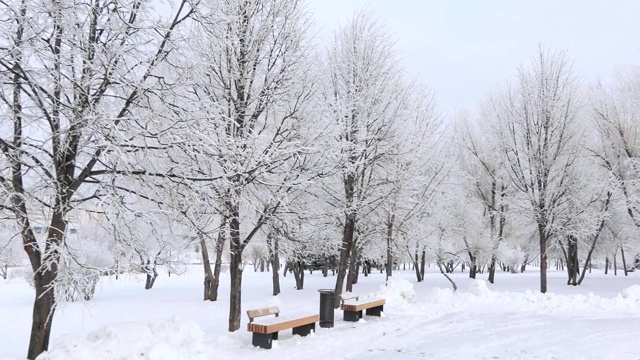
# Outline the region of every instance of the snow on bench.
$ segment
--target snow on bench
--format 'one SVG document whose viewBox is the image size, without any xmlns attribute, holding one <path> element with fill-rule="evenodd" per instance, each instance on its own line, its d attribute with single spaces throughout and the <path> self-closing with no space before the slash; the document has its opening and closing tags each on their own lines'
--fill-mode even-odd
<svg viewBox="0 0 640 360">
<path fill-rule="evenodd" d="M 343 311 L 343 320 L 355 322 L 363 317 L 363 310 L 365 310 L 367 315 L 380 317 L 385 303 L 385 299 L 375 298 L 366 298 L 360 301 L 358 295 L 353 293 L 340 294 L 341 304 L 341 308 Z"/>
<path fill-rule="evenodd" d="M 272 341 L 278 340 L 278 332 L 287 329 L 292 328 L 293 335 L 307 336 L 311 331 L 315 332 L 315 323 L 319 321 L 319 314 L 312 314 L 301 316 L 293 316 L 279 317 L 280 311 L 278 307 L 273 306 L 260 309 L 248 310 L 247 314 L 249 318 L 249 322 L 247 325 L 247 330 L 252 333 L 252 345 L 267 349 L 272 349 Z M 265 318 L 257 319 L 255 318 L 267 316 L 268 315 L 276 315 L 272 318 Z"/>
</svg>

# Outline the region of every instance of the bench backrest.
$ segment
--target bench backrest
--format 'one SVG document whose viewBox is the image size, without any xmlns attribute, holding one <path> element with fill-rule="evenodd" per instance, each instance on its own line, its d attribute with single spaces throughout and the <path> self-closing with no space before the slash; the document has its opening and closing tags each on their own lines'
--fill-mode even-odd
<svg viewBox="0 0 640 360">
<path fill-rule="evenodd" d="M 344 303 L 344 301 L 352 299 L 358 300 L 359 298 L 359 296 L 355 293 L 348 292 L 350 293 L 346 293 L 340 294 L 340 297 L 341 303 Z"/>
<path fill-rule="evenodd" d="M 249 319 L 249 322 L 251 322 L 257 317 L 265 316 L 270 315 L 274 315 L 278 318 L 280 310 L 277 306 L 272 306 L 268 307 L 259 309 L 247 310 L 247 314 Z"/>
</svg>

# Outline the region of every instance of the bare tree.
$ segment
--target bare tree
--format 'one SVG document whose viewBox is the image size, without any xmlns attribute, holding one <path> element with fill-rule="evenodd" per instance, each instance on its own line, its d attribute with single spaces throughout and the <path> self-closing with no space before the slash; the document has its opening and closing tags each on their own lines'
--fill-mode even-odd
<svg viewBox="0 0 640 360">
<path fill-rule="evenodd" d="M 470 184 L 473 190 L 470 194 L 478 199 L 484 208 L 484 216 L 487 220 L 492 248 L 488 268 L 488 281 L 494 284 L 498 248 L 504 239 L 507 222 L 508 203 L 514 199 L 509 199 L 509 179 L 504 167 L 504 156 L 494 150 L 500 147 L 498 134 L 491 130 L 495 126 L 490 126 L 495 119 L 493 114 L 496 109 L 491 106 L 491 100 L 486 106 L 481 106 L 478 122 L 472 123 L 467 119 L 461 126 L 460 130 L 462 134 L 460 140 L 463 151 L 461 159 L 462 166 L 470 178 Z M 480 125 L 485 129 L 480 131 Z"/>
<path fill-rule="evenodd" d="M 400 115 L 406 100 L 407 88 L 403 83 L 401 70 L 387 28 L 364 12 L 357 12 L 349 23 L 338 31 L 328 53 L 325 68 L 325 83 L 321 89 L 329 118 L 338 140 L 336 146 L 339 152 L 332 158 L 338 165 L 340 179 L 327 184 L 326 191 L 331 201 L 335 203 L 343 214 L 341 247 L 335 291 L 336 295 L 335 306 L 340 305 L 338 296 L 342 293 L 349 263 L 356 248 L 358 220 L 378 207 L 384 197 L 379 192 L 387 181 L 379 166 L 391 155 L 393 123 L 396 117 Z M 352 289 L 347 285 L 347 292 Z"/>
<path fill-rule="evenodd" d="M 563 210 L 575 180 L 576 160 L 581 152 L 581 134 L 577 126 L 580 106 L 577 79 L 573 74 L 566 53 L 549 51 L 541 46 L 530 68 L 519 68 L 517 81 L 505 92 L 498 105 L 500 109 L 497 114 L 501 128 L 501 138 L 508 171 L 514 187 L 526 197 L 532 217 L 536 223 L 540 256 L 540 292 L 547 292 L 548 243 L 554 233 L 558 218 L 558 212 Z"/>
<path fill-rule="evenodd" d="M 37 3 L 25 1 L 4 1 L 0 6 L 0 12 L 5 19 L 0 26 L 0 96 L 2 115 L 10 126 L 3 126 L 0 141 L 0 185 L 12 202 L 7 206 L 14 214 L 33 271 L 36 290 L 31 334 L 27 357 L 32 360 L 48 348 L 52 321 L 56 305 L 53 288 L 57 279 L 59 259 L 65 237 L 70 211 L 82 211 L 82 205 L 100 197 L 97 187 L 83 184 L 101 182 L 100 177 L 105 174 L 103 163 L 119 140 L 119 127 L 131 121 L 139 100 L 163 86 L 155 72 L 171 49 L 170 40 L 178 25 L 190 16 L 193 4 L 185 0 L 178 3 L 175 14 L 161 24 L 155 24 L 151 19 L 153 9 L 138 0 L 61 2 L 48 0 Z M 35 213 L 42 213 L 48 221 L 48 232 L 43 242 L 39 242 L 32 230 L 32 220 Z"/>
<path fill-rule="evenodd" d="M 228 217 L 231 287 L 228 331 L 236 331 L 240 328 L 241 302 L 242 258 L 244 249 L 262 227 L 286 200 L 286 194 L 302 182 L 300 170 L 305 169 L 305 155 L 309 150 L 303 137 L 304 109 L 311 97 L 308 64 L 307 32 L 309 25 L 309 17 L 300 0 L 221 0 L 212 2 L 200 18 L 198 30 L 203 36 L 196 57 L 201 64 L 194 76 L 202 80 L 192 88 L 192 95 L 207 111 L 204 117 L 209 126 L 202 126 L 210 136 L 210 149 L 202 153 L 203 160 L 212 166 L 206 172 L 222 179 L 216 183 L 219 209 Z"/>
</svg>

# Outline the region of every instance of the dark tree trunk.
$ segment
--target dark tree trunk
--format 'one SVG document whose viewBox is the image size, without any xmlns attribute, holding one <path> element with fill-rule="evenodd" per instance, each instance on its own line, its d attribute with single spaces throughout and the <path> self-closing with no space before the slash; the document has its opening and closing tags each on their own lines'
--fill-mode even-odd
<svg viewBox="0 0 640 360">
<path fill-rule="evenodd" d="M 304 265 L 301 260 L 297 260 L 292 263 L 292 270 L 296 284 L 296 290 L 303 290 L 304 286 L 304 275 L 305 277 L 304 269 Z"/>
<path fill-rule="evenodd" d="M 354 249 L 352 249 L 349 264 L 347 277 L 346 292 L 353 292 L 353 285 L 357 283 L 358 279 L 359 269 L 358 252 L 354 245 Z M 354 242 L 355 244 L 355 239 Z"/>
<path fill-rule="evenodd" d="M 477 264 L 475 251 L 472 251 L 472 250 L 466 237 L 463 237 L 464 244 L 465 244 L 470 261 L 469 262 L 469 276 L 470 278 L 474 279 L 476 278 L 477 268 Z M 492 224 L 496 221 L 492 220 Z"/>
<path fill-rule="evenodd" d="M 224 247 L 226 240 L 226 232 L 228 220 L 229 220 L 227 216 L 223 216 L 221 220 L 220 228 L 218 232 L 218 236 L 216 240 L 216 244 L 215 248 L 216 252 L 216 257 L 214 267 L 211 290 L 210 292 L 211 296 L 211 301 L 217 301 L 220 279 L 221 270 L 222 266 L 222 258 Z"/>
<path fill-rule="evenodd" d="M 416 274 L 416 278 L 417 282 L 422 282 L 423 280 L 423 278 L 420 269 L 419 263 L 418 252 L 416 251 L 413 257 L 412 262 L 414 270 Z"/>
<path fill-rule="evenodd" d="M 387 254 L 386 263 L 386 280 L 387 282 L 389 277 L 392 277 L 393 269 L 393 260 L 394 262 L 392 249 L 393 239 L 393 228 L 395 220 L 395 214 L 393 214 L 388 219 L 387 229 L 387 233 L 386 256 Z"/>
<path fill-rule="evenodd" d="M 270 233 L 267 237 L 267 245 L 269 257 L 271 265 L 272 279 L 272 293 L 274 296 L 279 294 L 281 292 L 280 288 L 279 275 L 279 242 L 277 238 L 274 238 Z"/>
<path fill-rule="evenodd" d="M 617 276 L 617 248 L 613 256 L 613 265 L 614 275 Z"/>
<path fill-rule="evenodd" d="M 327 277 L 328 276 L 329 264 L 330 258 L 326 256 L 325 255 L 324 260 L 325 260 L 322 271 L 323 277 Z"/>
<path fill-rule="evenodd" d="M 620 249 L 621 251 L 621 257 L 622 261 L 623 271 L 625 276 L 628 276 L 628 272 L 626 264 L 625 253 L 624 254 L 624 249 L 621 245 Z"/>
<path fill-rule="evenodd" d="M 547 236 L 545 226 L 539 222 L 538 227 L 539 238 L 540 254 L 540 293 L 547 293 L 547 269 L 548 265 L 547 244 Z"/>
<path fill-rule="evenodd" d="M 146 263 L 145 270 L 146 274 L 145 289 L 148 290 L 152 289 L 153 286 L 158 276 L 157 268 L 156 267 L 157 263 L 155 257 L 153 263 L 149 258 Z"/>
<path fill-rule="evenodd" d="M 424 248 L 421 253 L 420 268 L 420 277 L 423 281 L 425 277 L 425 271 L 426 255 L 426 251 Z"/>
<path fill-rule="evenodd" d="M 568 285 L 572 285 L 574 286 L 578 285 L 579 266 L 578 251 L 578 245 L 577 238 L 570 234 L 567 238 L 567 246 L 566 257 L 568 277 Z"/>
<path fill-rule="evenodd" d="M 233 199 L 228 205 L 230 216 L 229 222 L 230 238 L 230 302 L 228 330 L 231 332 L 236 331 L 240 328 L 241 310 L 241 296 L 242 274 L 242 261 L 243 245 L 240 236 L 239 203 Z"/>
<path fill-rule="evenodd" d="M 457 285 L 453 279 L 447 274 L 443 268 L 442 263 L 442 259 L 438 259 L 437 261 L 437 265 L 441 273 L 450 283 L 452 285 L 454 293 L 456 290 L 457 292 Z"/>
<path fill-rule="evenodd" d="M 605 257 L 605 265 L 604 274 L 607 275 L 608 273 L 608 272 L 610 265 L 609 257 L 607 257 L 609 256 Z"/>
<path fill-rule="evenodd" d="M 35 238 L 31 230 L 23 228 L 23 240 L 25 244 L 25 249 L 29 256 L 34 274 L 34 284 L 36 292 L 36 297 L 34 301 L 32 324 L 27 359 L 34 359 L 40 354 L 48 349 L 50 338 L 53 317 L 55 312 L 57 302 L 55 298 L 54 286 L 58 273 L 59 254 L 56 248 L 63 240 L 67 224 L 62 213 L 54 210 L 47 238 L 45 254 L 41 254 L 35 247 Z M 23 218 L 23 225 L 28 224 L 27 218 Z M 39 256 L 36 260 L 35 255 Z"/>
<path fill-rule="evenodd" d="M 56 306 L 56 302 L 52 286 L 55 280 L 57 269 L 56 272 L 49 271 L 39 272 L 34 275 L 34 283 L 36 290 L 36 297 L 34 303 L 32 325 L 27 359 L 35 359 L 41 353 L 47 350 L 49 345 L 52 322 Z"/>
<path fill-rule="evenodd" d="M 526 271 L 526 267 L 528 263 L 528 254 L 526 254 L 524 260 L 523 259 L 523 264 L 521 266 L 521 273 L 524 273 Z"/>
<path fill-rule="evenodd" d="M 488 281 L 493 284 L 495 280 L 495 273 L 496 263 L 496 259 L 495 255 L 492 255 L 489 265 L 488 270 L 489 274 L 488 275 Z"/>
<path fill-rule="evenodd" d="M 215 301 L 216 297 L 212 295 L 212 287 L 213 273 L 211 267 L 208 250 L 207 247 L 205 237 L 201 235 L 200 245 L 204 271 L 204 300 Z"/>
<path fill-rule="evenodd" d="M 337 308 L 340 306 L 340 300 L 339 296 L 342 292 L 344 285 L 344 281 L 347 273 L 349 260 L 351 256 L 351 252 L 353 248 L 356 216 L 354 213 L 350 213 L 345 216 L 345 222 L 343 231 L 343 235 L 340 252 L 340 257 L 338 265 L 338 271 L 336 281 L 335 292 L 334 307 Z"/>
</svg>

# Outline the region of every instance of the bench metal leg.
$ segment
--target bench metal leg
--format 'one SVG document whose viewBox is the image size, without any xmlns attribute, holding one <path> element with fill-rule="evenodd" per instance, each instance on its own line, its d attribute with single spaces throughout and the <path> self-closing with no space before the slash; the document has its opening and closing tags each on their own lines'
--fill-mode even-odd
<svg viewBox="0 0 640 360">
<path fill-rule="evenodd" d="M 273 333 L 269 334 L 265 334 L 253 332 L 252 341 L 252 345 L 255 346 L 266 349 L 271 349 L 272 347 L 272 343 L 274 340 L 278 340 L 278 332 Z"/>
<path fill-rule="evenodd" d="M 383 312 L 383 306 L 379 306 L 367 309 L 366 310 L 366 315 L 375 316 L 381 317 L 381 312 Z"/>
<path fill-rule="evenodd" d="M 360 311 L 350 311 L 344 310 L 343 313 L 343 320 L 346 321 L 355 322 L 362 318 L 363 317 L 361 309 Z"/>
<path fill-rule="evenodd" d="M 292 330 L 294 336 L 295 335 L 306 336 L 310 334 L 311 331 L 315 332 L 315 323 L 310 323 L 312 324 L 303 325 L 298 327 L 294 327 Z"/>
</svg>

